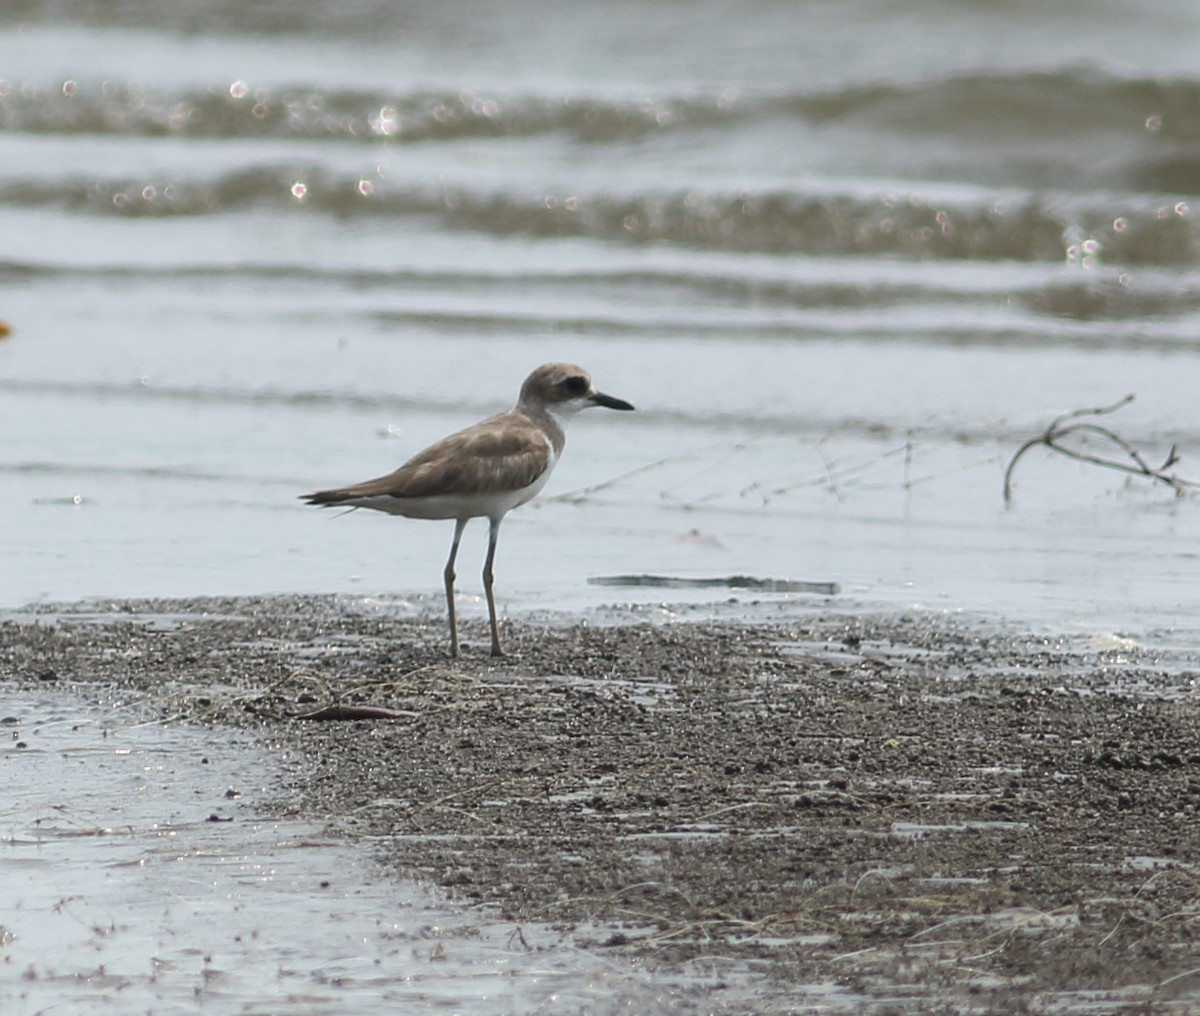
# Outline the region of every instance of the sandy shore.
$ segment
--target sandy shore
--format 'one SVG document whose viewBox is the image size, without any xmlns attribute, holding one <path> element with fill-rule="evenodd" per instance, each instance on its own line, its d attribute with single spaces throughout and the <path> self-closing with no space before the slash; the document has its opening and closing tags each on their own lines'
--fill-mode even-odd
<svg viewBox="0 0 1200 1016">
<path fill-rule="evenodd" d="M 446 659 L 442 618 L 414 621 L 384 607 L 340 598 L 280 597 L 37 607 L 0 623 L 0 677 L 10 683 L 71 688 L 109 701 L 138 702 L 164 719 L 258 727 L 279 747 L 292 778 L 271 805 L 284 813 L 325 817 L 333 828 L 368 841 L 386 866 L 442 887 L 460 901 L 494 904 L 507 920 L 570 928 L 582 945 L 647 964 L 760 969 L 770 978 L 758 1011 L 901 1012 L 1200 1011 L 1200 670 L 1126 647 L 1079 651 L 965 622 L 915 618 L 815 618 L 765 625 L 706 622 L 608 627 L 507 625 L 508 658 L 490 660 L 482 627 L 467 624 L 465 658 Z M 407 711 L 401 718 L 323 722 L 296 718 L 335 703 Z"/>
</svg>

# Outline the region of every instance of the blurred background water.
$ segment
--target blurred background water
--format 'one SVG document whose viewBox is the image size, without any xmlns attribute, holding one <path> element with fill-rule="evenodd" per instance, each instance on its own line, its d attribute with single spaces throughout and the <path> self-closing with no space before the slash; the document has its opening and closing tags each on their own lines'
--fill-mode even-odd
<svg viewBox="0 0 1200 1016">
<path fill-rule="evenodd" d="M 584 610 L 622 598 L 687 600 L 687 593 L 588 586 L 587 577 L 618 573 L 767 576 L 840 582 L 839 604 L 976 611 L 1060 630 L 1117 631 L 1182 646 L 1198 643 L 1197 500 L 1037 452 L 1018 469 L 1015 506 L 1003 508 L 1000 474 L 1017 446 L 1061 411 L 1138 396 L 1108 423 L 1157 461 L 1178 445 L 1180 474 L 1200 478 L 1197 369 L 1200 344 L 1200 7 L 1175 0 L 1028 2 L 837 0 L 486 2 L 14 0 L 0 8 L 0 317 L 12 331 L 0 344 L 0 606 L 86 597 L 316 591 L 401 594 L 440 611 L 440 574 L 452 527 L 359 514 L 332 522 L 295 495 L 384 473 L 431 440 L 511 403 L 526 372 L 543 360 L 576 360 L 639 413 L 583 415 L 543 504 L 510 515 L 500 545 L 496 586 L 504 611 Z M 460 555 L 460 587 L 475 596 L 486 527 L 475 523 Z"/>
</svg>

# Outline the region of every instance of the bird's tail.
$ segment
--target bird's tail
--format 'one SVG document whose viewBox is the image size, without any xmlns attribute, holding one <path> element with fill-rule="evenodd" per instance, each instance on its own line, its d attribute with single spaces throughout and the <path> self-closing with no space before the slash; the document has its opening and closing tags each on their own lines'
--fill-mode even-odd
<svg viewBox="0 0 1200 1016">
<path fill-rule="evenodd" d="M 338 488 L 301 495 L 300 499 L 309 505 L 325 507 L 343 505 L 349 500 L 353 499 L 356 495 L 353 488 Z"/>
</svg>

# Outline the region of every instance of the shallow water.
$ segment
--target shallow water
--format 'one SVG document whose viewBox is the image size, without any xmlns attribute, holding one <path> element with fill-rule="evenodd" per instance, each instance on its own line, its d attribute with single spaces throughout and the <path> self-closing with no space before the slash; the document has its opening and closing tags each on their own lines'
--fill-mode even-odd
<svg viewBox="0 0 1200 1016">
<path fill-rule="evenodd" d="M 584 951 L 550 929 L 501 923 L 487 910 L 450 909 L 414 885 L 380 878 L 367 853 L 331 839 L 313 826 L 271 819 L 262 807 L 283 772 L 268 747 L 239 734 L 133 721 L 127 712 L 89 709 L 67 695 L 5 696 L 0 706 L 0 766 L 6 791 L 0 817 L 0 1005 L 12 1016 L 45 1012 L 264 1013 L 336 1013 L 453 1012 L 483 1016 L 544 1008 L 571 1012 L 674 1011 L 709 982 L 703 974 L 660 976 Z M 726 973 L 745 985 L 749 976 Z"/>
<path fill-rule="evenodd" d="M 587 585 L 588 577 L 619 574 L 728 575 L 838 583 L 843 606 L 976 611 L 1042 629 L 1121 634 L 1182 647 L 1200 643 L 1196 499 L 1036 452 L 1019 467 L 1014 508 L 1001 504 L 1001 471 L 1019 444 L 1062 411 L 1138 397 L 1107 422 L 1157 464 L 1177 445 L 1183 477 L 1200 478 L 1197 384 L 1200 12 L 1173 1 L 1057 5 L 846 2 L 725 4 L 576 4 L 570 16 L 532 0 L 504 6 L 355 4 L 198 2 L 176 11 L 143 1 L 34 3 L 0 11 L 0 318 L 13 329 L 0 343 L 0 604 L 102 597 L 325 591 L 407 595 L 435 610 L 450 528 L 360 514 L 335 522 L 295 501 L 300 492 L 385 473 L 428 441 L 509 404 L 528 369 L 545 359 L 575 359 L 638 413 L 584 415 L 542 505 L 512 514 L 500 542 L 497 592 L 506 613 L 721 598 Z M 459 559 L 464 614 L 477 610 L 484 526 L 475 524 Z M 765 594 L 760 599 L 807 608 L 811 597 Z"/>
</svg>

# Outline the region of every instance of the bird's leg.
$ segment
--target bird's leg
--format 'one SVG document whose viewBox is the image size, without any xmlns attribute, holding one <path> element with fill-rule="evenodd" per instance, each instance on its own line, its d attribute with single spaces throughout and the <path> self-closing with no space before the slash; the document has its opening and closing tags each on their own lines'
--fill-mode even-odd
<svg viewBox="0 0 1200 1016">
<path fill-rule="evenodd" d="M 451 645 L 450 653 L 451 657 L 458 657 L 458 641 L 456 623 L 456 615 L 454 598 L 455 562 L 460 540 L 468 520 L 464 518 L 456 520 L 456 525 L 449 556 L 444 571 L 444 580 L 447 603 Z"/>
<path fill-rule="evenodd" d="M 483 572 L 483 580 L 489 613 L 492 640 L 491 653 L 492 657 L 499 657 L 504 655 L 500 643 L 493 592 L 493 564 L 499 528 L 502 516 L 490 518 L 489 541 Z"/>
</svg>

